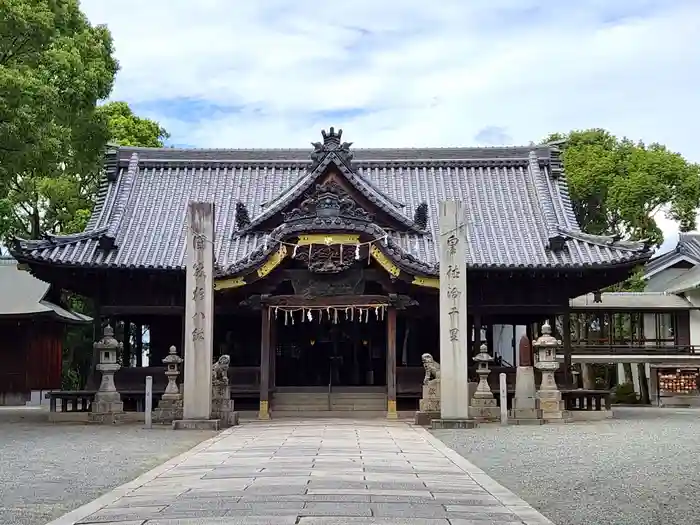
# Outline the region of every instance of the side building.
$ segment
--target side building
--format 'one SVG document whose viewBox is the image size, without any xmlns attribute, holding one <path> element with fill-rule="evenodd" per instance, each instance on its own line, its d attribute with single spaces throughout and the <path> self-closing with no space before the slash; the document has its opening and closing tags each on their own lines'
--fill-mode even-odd
<svg viewBox="0 0 700 525">
<path fill-rule="evenodd" d="M 395 411 L 397 399 L 419 396 L 422 377 L 421 354 L 429 352 L 439 361 L 438 201 L 461 198 L 466 207 L 469 345 L 475 350 L 485 338 L 500 364 L 515 365 L 518 331 L 534 336 L 532 325 L 562 315 L 564 344 L 569 346 L 569 299 L 623 280 L 652 254 L 648 245 L 582 233 L 574 215 L 557 148 L 548 145 L 508 148 L 353 149 L 332 127 L 312 149 L 234 150 L 116 148 L 108 151 L 98 204 L 84 233 L 66 236 L 50 235 L 39 241 L 16 239 L 12 253 L 37 276 L 56 286 L 95 299 L 102 317 L 149 327 L 151 363 L 159 363 L 173 343 L 182 348 L 185 293 L 186 210 L 189 200 L 215 203 L 215 354 L 231 355 L 230 379 L 236 399 L 281 406 L 284 395 L 362 389 L 384 396 L 383 409 Z"/>
<path fill-rule="evenodd" d="M 62 307 L 57 297 L 53 297 L 50 285 L 23 271 L 19 271 L 17 261 L 9 257 L 0 256 L 0 348 L 0 406 L 36 405 L 41 403 L 44 391 L 61 389 L 63 338 L 66 325 L 90 323 L 93 319 Z"/>
</svg>

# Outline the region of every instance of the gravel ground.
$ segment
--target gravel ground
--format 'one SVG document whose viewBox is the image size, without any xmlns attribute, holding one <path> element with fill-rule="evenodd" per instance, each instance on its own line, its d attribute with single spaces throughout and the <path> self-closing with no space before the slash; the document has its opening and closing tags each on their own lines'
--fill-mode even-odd
<svg viewBox="0 0 700 525">
<path fill-rule="evenodd" d="M 42 525 L 132 479 L 217 433 L 208 431 L 194 431 L 174 432 L 168 428 L 143 429 L 141 425 L 123 425 L 114 427 L 46 423 L 47 412 L 40 409 L 20 409 L 0 408 L 0 525 Z"/>
<path fill-rule="evenodd" d="M 532 427 L 487 425 L 468 431 L 434 431 L 435 436 L 535 507 L 558 525 L 698 525 L 700 519 L 700 409 L 619 408 L 614 411 L 616 418 L 608 421 Z"/>
</svg>

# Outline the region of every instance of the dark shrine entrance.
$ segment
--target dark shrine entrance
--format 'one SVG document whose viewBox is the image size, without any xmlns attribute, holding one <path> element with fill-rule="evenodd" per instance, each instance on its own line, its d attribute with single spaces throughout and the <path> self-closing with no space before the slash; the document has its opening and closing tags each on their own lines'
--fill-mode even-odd
<svg viewBox="0 0 700 525">
<path fill-rule="evenodd" d="M 276 353 L 275 357 L 276 385 L 282 387 L 380 386 L 386 386 L 386 309 L 373 307 L 364 309 L 359 308 L 311 309 L 278 311 L 274 321 L 277 334 Z"/>
</svg>

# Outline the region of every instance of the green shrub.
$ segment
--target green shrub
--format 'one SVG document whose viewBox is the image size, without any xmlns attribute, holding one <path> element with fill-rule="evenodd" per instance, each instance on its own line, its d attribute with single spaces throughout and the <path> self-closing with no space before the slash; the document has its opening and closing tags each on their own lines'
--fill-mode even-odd
<svg viewBox="0 0 700 525">
<path fill-rule="evenodd" d="M 62 375 L 62 390 L 79 390 L 81 385 L 80 378 L 78 372 L 72 369 L 64 368 Z"/>
<path fill-rule="evenodd" d="M 613 398 L 615 403 L 626 404 L 634 404 L 639 403 L 639 397 L 635 391 L 633 383 L 627 383 L 619 384 L 615 389 Z"/>
</svg>

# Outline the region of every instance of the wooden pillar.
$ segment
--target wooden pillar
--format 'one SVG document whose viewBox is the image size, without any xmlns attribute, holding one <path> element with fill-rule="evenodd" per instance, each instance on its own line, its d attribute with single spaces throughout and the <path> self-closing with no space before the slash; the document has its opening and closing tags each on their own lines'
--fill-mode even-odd
<svg viewBox="0 0 700 525">
<path fill-rule="evenodd" d="M 276 358 L 277 354 L 278 328 L 278 323 L 271 319 L 270 320 L 270 381 L 269 379 L 270 390 L 274 391 L 276 386 Z"/>
<path fill-rule="evenodd" d="M 135 367 L 142 367 L 143 345 L 143 323 L 137 323 L 136 326 L 136 362 Z"/>
<path fill-rule="evenodd" d="M 386 327 L 387 331 L 386 352 L 387 392 L 388 396 L 387 409 L 387 418 L 392 419 L 397 419 L 396 392 L 396 363 L 397 359 L 396 350 L 397 328 L 396 315 L 396 308 L 389 305 L 387 313 L 387 322 Z"/>
<path fill-rule="evenodd" d="M 122 367 L 131 367 L 131 321 L 129 318 L 125 318 L 123 322 L 123 341 Z"/>
<path fill-rule="evenodd" d="M 571 331 L 570 320 L 571 314 L 568 308 L 566 309 L 563 315 L 562 332 L 562 340 L 564 356 L 564 376 L 566 385 L 571 385 L 571 369 L 572 365 L 571 354 Z"/>
<path fill-rule="evenodd" d="M 481 344 L 481 332 L 482 328 L 481 319 L 481 315 L 475 313 L 473 317 L 474 321 L 474 329 L 473 352 L 471 353 L 472 357 L 479 353 Z"/>
<path fill-rule="evenodd" d="M 258 418 L 262 420 L 266 420 L 270 419 L 269 406 L 270 364 L 271 359 L 270 355 L 271 331 L 270 312 L 269 307 L 263 306 L 261 310 L 261 343 L 260 374 L 260 392 L 259 411 Z"/>
<path fill-rule="evenodd" d="M 103 334 L 102 322 L 101 307 L 100 301 L 96 298 L 93 303 L 94 308 L 93 323 L 93 340 L 94 342 L 98 341 L 102 338 Z"/>
<path fill-rule="evenodd" d="M 101 311 L 101 304 L 99 298 L 96 297 L 93 302 L 94 311 L 93 316 L 93 342 L 99 341 L 103 335 Z M 90 389 L 97 388 L 96 367 L 100 360 L 99 351 L 93 348 L 91 362 L 91 363 L 86 382 L 86 388 Z"/>
</svg>

